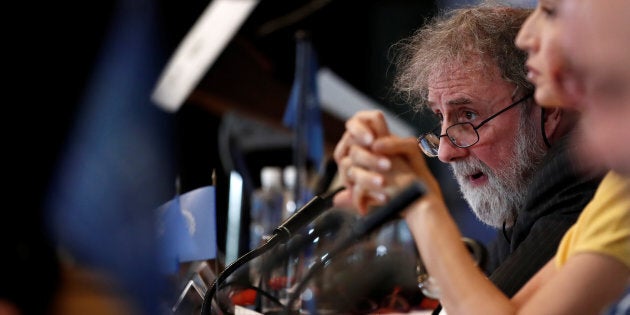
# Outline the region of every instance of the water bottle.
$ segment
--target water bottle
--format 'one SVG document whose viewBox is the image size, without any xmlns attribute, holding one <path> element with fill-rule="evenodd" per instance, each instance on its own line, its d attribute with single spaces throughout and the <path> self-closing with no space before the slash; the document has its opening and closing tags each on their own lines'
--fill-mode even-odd
<svg viewBox="0 0 630 315">
<path fill-rule="evenodd" d="M 250 250 L 258 247 L 265 236 L 273 231 L 274 228 L 281 222 L 284 205 L 284 189 L 282 183 L 282 168 L 273 166 L 266 166 L 261 169 L 260 177 L 261 181 L 261 187 L 255 190 L 251 199 L 250 224 Z"/>
<path fill-rule="evenodd" d="M 295 211 L 304 205 L 313 197 L 312 193 L 306 183 L 307 181 L 307 175 L 305 171 L 301 171 L 299 193 L 296 189 L 298 179 L 297 168 L 293 165 L 289 165 L 283 168 L 283 181 L 285 189 L 284 196 L 285 194 L 284 201 L 283 220 L 285 220 L 295 213 Z"/>
</svg>

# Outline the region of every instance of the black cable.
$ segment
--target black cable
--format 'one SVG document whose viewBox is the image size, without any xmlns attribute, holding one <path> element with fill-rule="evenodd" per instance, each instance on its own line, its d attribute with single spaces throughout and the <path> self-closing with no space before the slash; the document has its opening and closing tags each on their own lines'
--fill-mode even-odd
<svg viewBox="0 0 630 315">
<path fill-rule="evenodd" d="M 257 295 L 255 301 L 255 310 L 260 311 L 262 310 L 262 297 L 261 295 Z M 263 287 L 263 283 L 264 276 L 261 275 L 259 278 L 258 285 L 259 288 Z"/>
<path fill-rule="evenodd" d="M 213 282 L 204 296 L 201 311 L 201 315 L 207 315 L 211 314 L 210 312 L 212 301 L 216 295 L 216 292 L 224 286 L 223 283 L 227 277 L 244 264 L 266 252 L 270 248 L 276 245 L 282 239 L 277 235 L 273 235 L 269 240 L 261 245 L 242 256 L 225 268 Z M 220 306 L 219 300 L 216 304 Z"/>
<path fill-rule="evenodd" d="M 240 257 L 219 274 L 204 296 L 201 311 L 201 315 L 209 315 L 212 302 L 217 292 L 223 285 L 224 280 L 237 269 L 247 262 L 259 256 L 279 243 L 283 243 L 292 238 L 293 234 L 318 216 L 325 210 L 331 207 L 334 196 L 346 187 L 340 187 L 322 196 L 315 196 L 306 204 L 274 230 L 272 236 L 264 243 L 251 251 Z M 220 307 L 219 300 L 216 304 Z"/>
</svg>

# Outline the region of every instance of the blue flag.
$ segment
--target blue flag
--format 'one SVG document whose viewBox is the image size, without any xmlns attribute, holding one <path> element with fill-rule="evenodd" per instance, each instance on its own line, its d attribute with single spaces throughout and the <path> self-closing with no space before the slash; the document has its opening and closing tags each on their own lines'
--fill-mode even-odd
<svg viewBox="0 0 630 315">
<path fill-rule="evenodd" d="M 216 243 L 215 186 L 205 186 L 178 196 L 161 206 L 158 210 L 158 238 L 161 249 L 161 261 L 162 271 L 169 274 L 175 273 L 178 269 L 179 263 L 183 262 L 204 260 L 216 258 L 217 248 Z"/>
<path fill-rule="evenodd" d="M 216 218 L 215 187 L 211 186 L 205 186 L 183 194 L 180 199 L 180 211 L 185 223 L 185 231 L 188 236 L 184 239 L 190 242 L 190 246 L 181 246 L 178 256 L 180 262 L 194 261 L 212 259 L 216 258 Z"/>
<path fill-rule="evenodd" d="M 180 252 L 185 251 L 192 251 L 193 243 L 192 239 L 187 231 L 186 223 L 181 211 L 181 206 L 180 197 L 179 195 L 158 209 L 158 213 L 157 234 L 159 247 L 161 271 L 166 274 L 174 274 L 178 271 L 180 259 Z"/>
<path fill-rule="evenodd" d="M 317 84 L 316 76 L 319 67 L 317 57 L 310 41 L 303 39 L 298 39 L 296 53 L 296 69 L 294 81 L 283 120 L 285 126 L 293 128 L 296 134 L 298 144 L 307 146 L 307 156 L 318 168 L 323 158 L 324 147 L 323 138 L 323 131 L 321 121 L 321 115 Z M 299 151 L 302 148 L 294 148 Z"/>
</svg>

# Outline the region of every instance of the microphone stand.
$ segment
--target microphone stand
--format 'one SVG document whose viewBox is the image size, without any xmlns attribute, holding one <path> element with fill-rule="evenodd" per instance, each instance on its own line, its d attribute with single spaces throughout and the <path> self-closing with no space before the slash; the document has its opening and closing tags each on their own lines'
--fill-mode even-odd
<svg viewBox="0 0 630 315">
<path fill-rule="evenodd" d="M 340 187 L 323 196 L 315 195 L 311 200 L 292 216 L 274 230 L 272 235 L 266 242 L 242 256 L 225 268 L 212 283 L 204 296 L 201 311 L 201 315 L 210 315 L 211 304 L 217 292 L 221 287 L 226 278 L 240 267 L 251 260 L 259 256 L 275 246 L 279 243 L 288 241 L 294 233 L 320 214 L 324 210 L 332 206 L 332 198 L 346 187 Z"/>
<path fill-rule="evenodd" d="M 264 243 L 258 247 L 248 252 L 226 267 L 213 282 L 207 291 L 204 297 L 201 310 L 201 315 L 210 315 L 211 302 L 225 280 L 230 275 L 240 267 L 246 263 L 264 253 L 276 245 L 281 241 L 281 237 L 277 234 L 275 234 Z"/>
</svg>

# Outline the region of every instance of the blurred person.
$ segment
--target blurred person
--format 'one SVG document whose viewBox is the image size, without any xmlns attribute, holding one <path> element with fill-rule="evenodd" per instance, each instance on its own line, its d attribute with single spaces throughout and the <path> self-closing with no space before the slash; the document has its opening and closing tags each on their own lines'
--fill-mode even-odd
<svg viewBox="0 0 630 315">
<path fill-rule="evenodd" d="M 491 279 L 507 296 L 511 296 L 553 256 L 563 234 L 573 223 L 594 192 L 601 177 L 580 174 L 572 167 L 566 135 L 574 124 L 574 115 L 559 109 L 543 110 L 532 101 L 533 86 L 526 80 L 524 53 L 516 48 L 513 42 L 519 29 L 531 10 L 504 7 L 480 6 L 456 10 L 431 22 L 402 44 L 398 61 L 401 70 L 395 86 L 421 108 L 429 108 L 441 121 L 440 126 L 421 137 L 426 155 L 438 157 L 441 161 L 450 165 L 465 198 L 480 221 L 503 231 L 489 247 L 489 263 L 486 269 Z M 364 214 L 371 205 L 386 202 L 388 189 L 419 177 L 430 186 L 440 207 L 447 209 L 436 179 L 427 170 L 416 139 L 399 137 L 390 134 L 382 113 L 376 110 L 358 113 L 346 123 L 346 130 L 335 150 L 335 157 L 347 190 L 338 195 L 336 203 L 355 206 Z M 462 142 L 462 132 L 472 137 L 471 142 Z M 412 231 L 416 226 L 408 220 L 407 224 Z"/>
<path fill-rule="evenodd" d="M 548 59 L 558 61 L 552 75 L 555 79 L 554 85 L 563 88 L 568 96 L 567 101 L 558 103 L 549 102 L 545 104 L 574 108 L 581 112 L 579 133 L 573 139 L 590 166 L 598 168 L 613 168 L 605 178 L 594 199 L 591 208 L 597 221 L 589 224 L 608 227 L 593 241 L 579 247 L 580 251 L 590 250 L 613 258 L 608 264 L 625 263 L 628 267 L 628 256 L 630 256 L 630 242 L 627 241 L 630 227 L 630 208 L 627 201 L 630 197 L 630 144 L 619 139 L 627 139 L 630 133 L 625 125 L 625 120 L 630 117 L 630 103 L 627 98 L 630 85 L 630 70 L 626 49 L 630 48 L 630 38 L 627 33 L 630 26 L 630 4 L 625 1 L 596 2 L 592 1 L 572 1 L 564 0 L 557 3 L 552 2 L 546 9 L 549 15 L 557 16 L 558 30 L 562 35 L 553 39 L 560 49 L 553 49 L 563 55 Z M 630 279 L 626 276 L 626 289 L 623 297 L 609 308 L 606 314 L 626 314 L 630 309 Z M 626 243 L 616 248 L 610 246 L 610 238 L 626 236 Z M 599 274 L 612 272 L 607 264 L 600 269 L 592 271 Z M 625 278 L 620 276 L 619 280 L 622 284 Z M 541 5 L 547 4 L 541 1 Z"/>
<path fill-rule="evenodd" d="M 563 82 L 574 97 L 566 106 L 577 108 L 582 114 L 581 124 L 583 132 L 578 140 L 585 148 L 584 152 L 594 163 L 606 166 L 626 175 L 630 175 L 630 146 L 627 141 L 630 137 L 630 129 L 625 126 L 630 115 L 630 67 L 628 53 L 630 46 L 630 2 L 617 0 L 602 2 L 588 1 L 562 1 L 561 11 L 565 11 L 559 18 L 563 34 L 558 41 L 562 47 L 568 60 Z"/>
<path fill-rule="evenodd" d="M 407 209 L 403 215 L 412 232 L 426 268 L 440 287 L 440 300 L 449 314 L 599 314 L 623 294 L 630 278 L 630 193 L 630 184 L 626 178 L 614 172 L 608 173 L 591 201 L 580 215 L 577 222 L 564 236 L 556 255 L 511 299 L 498 289 L 474 264 L 466 249 L 461 242 L 461 236 L 441 198 L 441 193 L 422 159 L 414 165 L 424 172 L 429 193 Z M 558 42 L 558 36 L 569 31 L 559 26 L 562 15 L 572 11 L 562 12 L 559 2 L 572 0 L 551 0 L 540 2 L 519 33 L 516 44 L 528 52 L 528 77 L 541 91 L 535 94 L 537 102 L 553 108 L 560 106 L 575 106 L 567 102 L 577 98 L 570 90 L 562 89 L 564 77 L 556 75 L 556 70 L 565 67 L 562 57 L 565 51 L 549 45 Z M 391 158 L 391 173 L 408 174 L 407 162 L 399 156 Z M 585 76 L 582 81 L 572 82 L 579 89 L 582 85 L 588 96 L 587 82 L 592 79 Z M 568 71 L 558 72 L 573 75 L 580 72 L 574 60 Z M 612 98 L 615 94 L 604 90 L 597 92 Z M 581 49 L 591 49 L 594 43 L 587 43 Z M 404 178 L 389 173 L 388 178 Z M 617 12 L 629 12 L 616 6 Z M 593 9 L 602 7 L 593 4 Z M 566 14 L 565 19 L 573 18 Z"/>
</svg>

